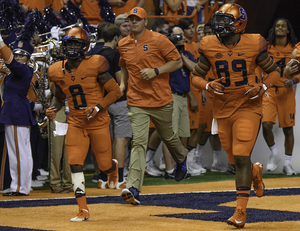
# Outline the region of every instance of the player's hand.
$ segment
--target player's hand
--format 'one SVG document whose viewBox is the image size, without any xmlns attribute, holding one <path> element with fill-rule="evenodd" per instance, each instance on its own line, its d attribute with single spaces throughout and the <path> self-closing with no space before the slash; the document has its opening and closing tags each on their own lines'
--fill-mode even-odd
<svg viewBox="0 0 300 231">
<path fill-rule="evenodd" d="M 192 112 L 195 112 L 199 110 L 197 101 L 194 97 L 190 97 L 190 108 Z"/>
<path fill-rule="evenodd" d="M 285 70 L 285 76 L 288 76 L 293 75 L 293 74 L 298 72 L 298 65 L 295 63 L 298 62 L 299 64 L 299 61 L 295 59 L 291 59 L 286 65 Z"/>
<path fill-rule="evenodd" d="M 86 114 L 88 120 L 89 120 L 95 116 L 98 112 L 95 108 L 96 107 L 82 107 L 84 108 L 80 108 L 84 110 L 83 113 Z"/>
<path fill-rule="evenodd" d="M 46 115 L 49 120 L 51 120 L 55 119 L 57 111 L 57 109 L 53 107 L 51 107 L 46 110 Z"/>
<path fill-rule="evenodd" d="M 144 80 L 149 80 L 156 76 L 156 74 L 154 70 L 155 69 L 150 68 L 146 68 L 140 71 L 141 75 Z"/>
<path fill-rule="evenodd" d="M 224 94 L 223 92 L 225 88 L 220 82 L 225 78 L 223 77 L 218 79 L 217 79 L 213 81 L 207 83 L 205 87 L 206 90 L 212 93 L 219 94 Z"/>
<path fill-rule="evenodd" d="M 261 83 L 256 83 L 253 85 L 248 86 L 248 90 L 246 91 L 245 95 L 247 95 L 251 98 L 249 99 L 254 99 L 259 97 L 263 95 L 267 89 L 267 86 L 265 84 Z"/>
<path fill-rule="evenodd" d="M 293 80 L 291 79 L 285 79 L 287 80 L 283 80 L 284 86 L 287 88 L 289 88 L 293 86 L 294 84 Z"/>
</svg>

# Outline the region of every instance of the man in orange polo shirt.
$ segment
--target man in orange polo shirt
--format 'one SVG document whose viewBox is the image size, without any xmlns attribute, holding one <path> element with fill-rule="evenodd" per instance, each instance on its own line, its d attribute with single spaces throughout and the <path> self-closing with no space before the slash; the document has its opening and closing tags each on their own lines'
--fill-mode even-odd
<svg viewBox="0 0 300 231">
<path fill-rule="evenodd" d="M 169 80 L 169 73 L 179 69 L 182 65 L 181 56 L 172 42 L 165 36 L 159 33 L 147 30 L 147 13 L 143 8 L 135 7 L 130 12 L 128 16 L 131 30 L 131 33 L 120 41 L 118 47 L 120 53 L 121 81 L 120 86 L 123 92 L 128 79 L 127 103 L 129 107 L 129 119 L 132 127 L 133 137 L 130 166 L 127 181 L 127 188 L 122 190 L 121 197 L 132 205 L 140 205 L 139 196 L 142 187 L 146 162 L 146 153 L 148 140 L 150 117 L 155 125 L 158 133 L 162 140 L 167 146 L 172 156 L 176 162 L 175 175 L 175 181 L 181 181 L 187 175 L 186 160 L 187 151 L 181 143 L 179 137 L 173 130 L 172 120 L 173 104 L 173 100 Z"/>
</svg>

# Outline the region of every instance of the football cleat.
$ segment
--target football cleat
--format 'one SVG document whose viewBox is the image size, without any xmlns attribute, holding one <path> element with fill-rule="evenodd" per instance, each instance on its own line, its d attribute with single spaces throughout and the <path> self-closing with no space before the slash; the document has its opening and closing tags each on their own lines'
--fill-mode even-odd
<svg viewBox="0 0 300 231">
<path fill-rule="evenodd" d="M 262 179 L 263 165 L 261 163 L 257 162 L 253 165 L 253 171 L 252 169 L 253 175 L 253 186 L 255 194 L 258 197 L 262 197 L 264 194 L 265 186 Z"/>
<path fill-rule="evenodd" d="M 114 161 L 116 166 L 116 169 L 112 172 L 108 174 L 108 187 L 112 189 L 116 188 L 116 187 L 118 180 L 118 161 L 115 159 L 111 160 Z"/>
<path fill-rule="evenodd" d="M 117 182 L 116 189 L 125 189 L 126 187 L 127 182 L 124 180 L 121 182 Z"/>
<path fill-rule="evenodd" d="M 107 181 L 104 181 L 100 179 L 98 183 L 98 187 L 96 188 L 103 189 L 109 188 L 108 185 Z"/>
<path fill-rule="evenodd" d="M 87 209 L 80 209 L 79 212 L 76 217 L 73 218 L 69 221 L 74 222 L 89 221 L 91 220 L 89 212 Z"/>
<path fill-rule="evenodd" d="M 235 226 L 237 228 L 243 228 L 245 224 L 247 216 L 247 214 L 246 209 L 242 208 L 241 206 L 237 206 L 237 209 L 236 207 L 235 212 L 232 217 L 231 217 L 227 220 L 227 224 L 230 225 Z"/>
</svg>

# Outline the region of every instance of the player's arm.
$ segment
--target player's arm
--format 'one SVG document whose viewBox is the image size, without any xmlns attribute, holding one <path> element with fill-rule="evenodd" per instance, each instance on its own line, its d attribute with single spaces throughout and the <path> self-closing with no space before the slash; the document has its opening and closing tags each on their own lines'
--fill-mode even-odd
<svg viewBox="0 0 300 231">
<path fill-rule="evenodd" d="M 145 2 L 145 0 L 138 0 L 136 7 L 143 7 Z"/>
<path fill-rule="evenodd" d="M 56 116 L 56 114 L 63 106 L 66 96 L 63 92 L 61 88 L 54 82 L 50 82 L 49 86 L 50 88 L 51 93 L 55 96 L 53 98 L 51 101 L 50 106 L 46 111 L 46 116 L 47 116 L 49 120 L 53 120 Z"/>
<path fill-rule="evenodd" d="M 105 89 L 108 94 L 106 95 L 100 103 L 101 108 L 106 108 L 113 103 L 119 98 L 121 97 L 121 92 L 119 86 L 113 77 L 107 72 L 106 72 L 98 75 L 97 78 L 98 83 Z"/>
<path fill-rule="evenodd" d="M 256 60 L 258 65 L 261 67 L 264 72 L 268 74 L 268 77 L 264 79 L 262 84 L 266 84 L 264 85 L 268 88 L 272 86 L 279 80 L 280 76 L 279 69 L 277 65 L 274 61 L 270 56 L 266 49 L 265 51 L 261 53 L 262 54 L 258 56 Z"/>
<path fill-rule="evenodd" d="M 192 90 L 191 90 L 186 94 L 189 96 L 190 102 L 189 101 L 190 105 L 191 111 L 198 111 L 199 107 L 198 109 L 198 103 L 194 95 Z"/>
<path fill-rule="evenodd" d="M 97 104 L 98 105 L 81 108 L 83 109 L 83 113 L 86 114 L 88 120 L 96 116 L 97 113 L 101 110 L 106 108 L 113 103 L 119 98 L 121 97 L 121 92 L 119 86 L 116 82 L 108 72 L 103 72 L 105 73 L 100 73 L 97 77 L 97 82 L 109 93 Z"/>
<path fill-rule="evenodd" d="M 121 66 L 121 72 L 120 85 L 120 89 L 122 93 L 123 93 L 127 85 L 128 79 L 128 72 L 126 68 L 126 66 Z"/>
<path fill-rule="evenodd" d="M 183 0 L 177 0 L 176 2 L 173 0 L 164 0 L 165 2 L 168 6 L 173 12 L 176 12 L 180 5 L 182 1 Z"/>
<path fill-rule="evenodd" d="M 182 57 L 183 63 L 190 71 L 194 71 L 193 70 L 196 64 L 197 63 L 191 60 L 187 57 L 186 57 L 184 53 L 180 53 L 181 57 Z"/>
<path fill-rule="evenodd" d="M 199 89 L 204 90 L 218 94 L 224 94 L 222 93 L 224 90 L 224 86 L 219 82 L 221 82 L 223 78 L 220 78 L 213 81 L 209 82 L 205 80 L 205 77 L 210 69 L 211 65 L 209 61 L 207 59 L 204 54 L 201 54 L 198 63 L 194 68 L 192 74 L 192 83 L 195 87 Z"/>
<path fill-rule="evenodd" d="M 268 74 L 269 75 L 265 78 L 264 78 L 262 82 L 258 83 L 254 83 L 253 85 L 247 87 L 249 87 L 250 88 L 246 91 L 245 95 L 249 95 L 250 99 L 254 99 L 259 97 L 263 95 L 267 89 L 271 87 L 279 80 L 280 76 L 279 69 L 277 65 L 274 61 L 270 56 L 267 50 L 263 50 L 257 57 L 256 59 L 256 63 L 261 67 L 264 72 Z"/>
</svg>

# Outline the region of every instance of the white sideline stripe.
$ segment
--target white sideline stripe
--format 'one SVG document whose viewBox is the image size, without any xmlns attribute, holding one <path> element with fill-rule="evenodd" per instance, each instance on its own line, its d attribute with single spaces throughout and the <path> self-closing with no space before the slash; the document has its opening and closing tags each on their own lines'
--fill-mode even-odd
<svg viewBox="0 0 300 231">
<path fill-rule="evenodd" d="M 224 192 L 234 192 L 237 190 L 224 190 L 222 191 L 205 191 L 187 192 L 182 192 L 164 193 L 157 193 L 139 194 L 142 195 L 164 195 L 175 194 L 194 193 L 205 193 Z M 32 199 L 22 199 L 24 200 L 19 199 L 5 200 L 0 201 L 1 204 L 1 202 L 14 201 L 27 201 L 46 200 L 50 200 L 69 199 L 74 199 L 74 197 L 63 197 L 61 198 L 44 198 L 38 199 L 40 198 Z M 102 195 L 100 196 L 87 196 L 87 198 L 93 198 L 110 197 L 118 197 L 121 195 Z M 283 188 L 273 188 L 265 189 L 265 191 L 281 189 L 299 189 L 300 187 L 285 187 Z M 269 195 L 272 196 L 274 195 Z M 282 194 L 281 196 L 283 196 Z"/>
</svg>

